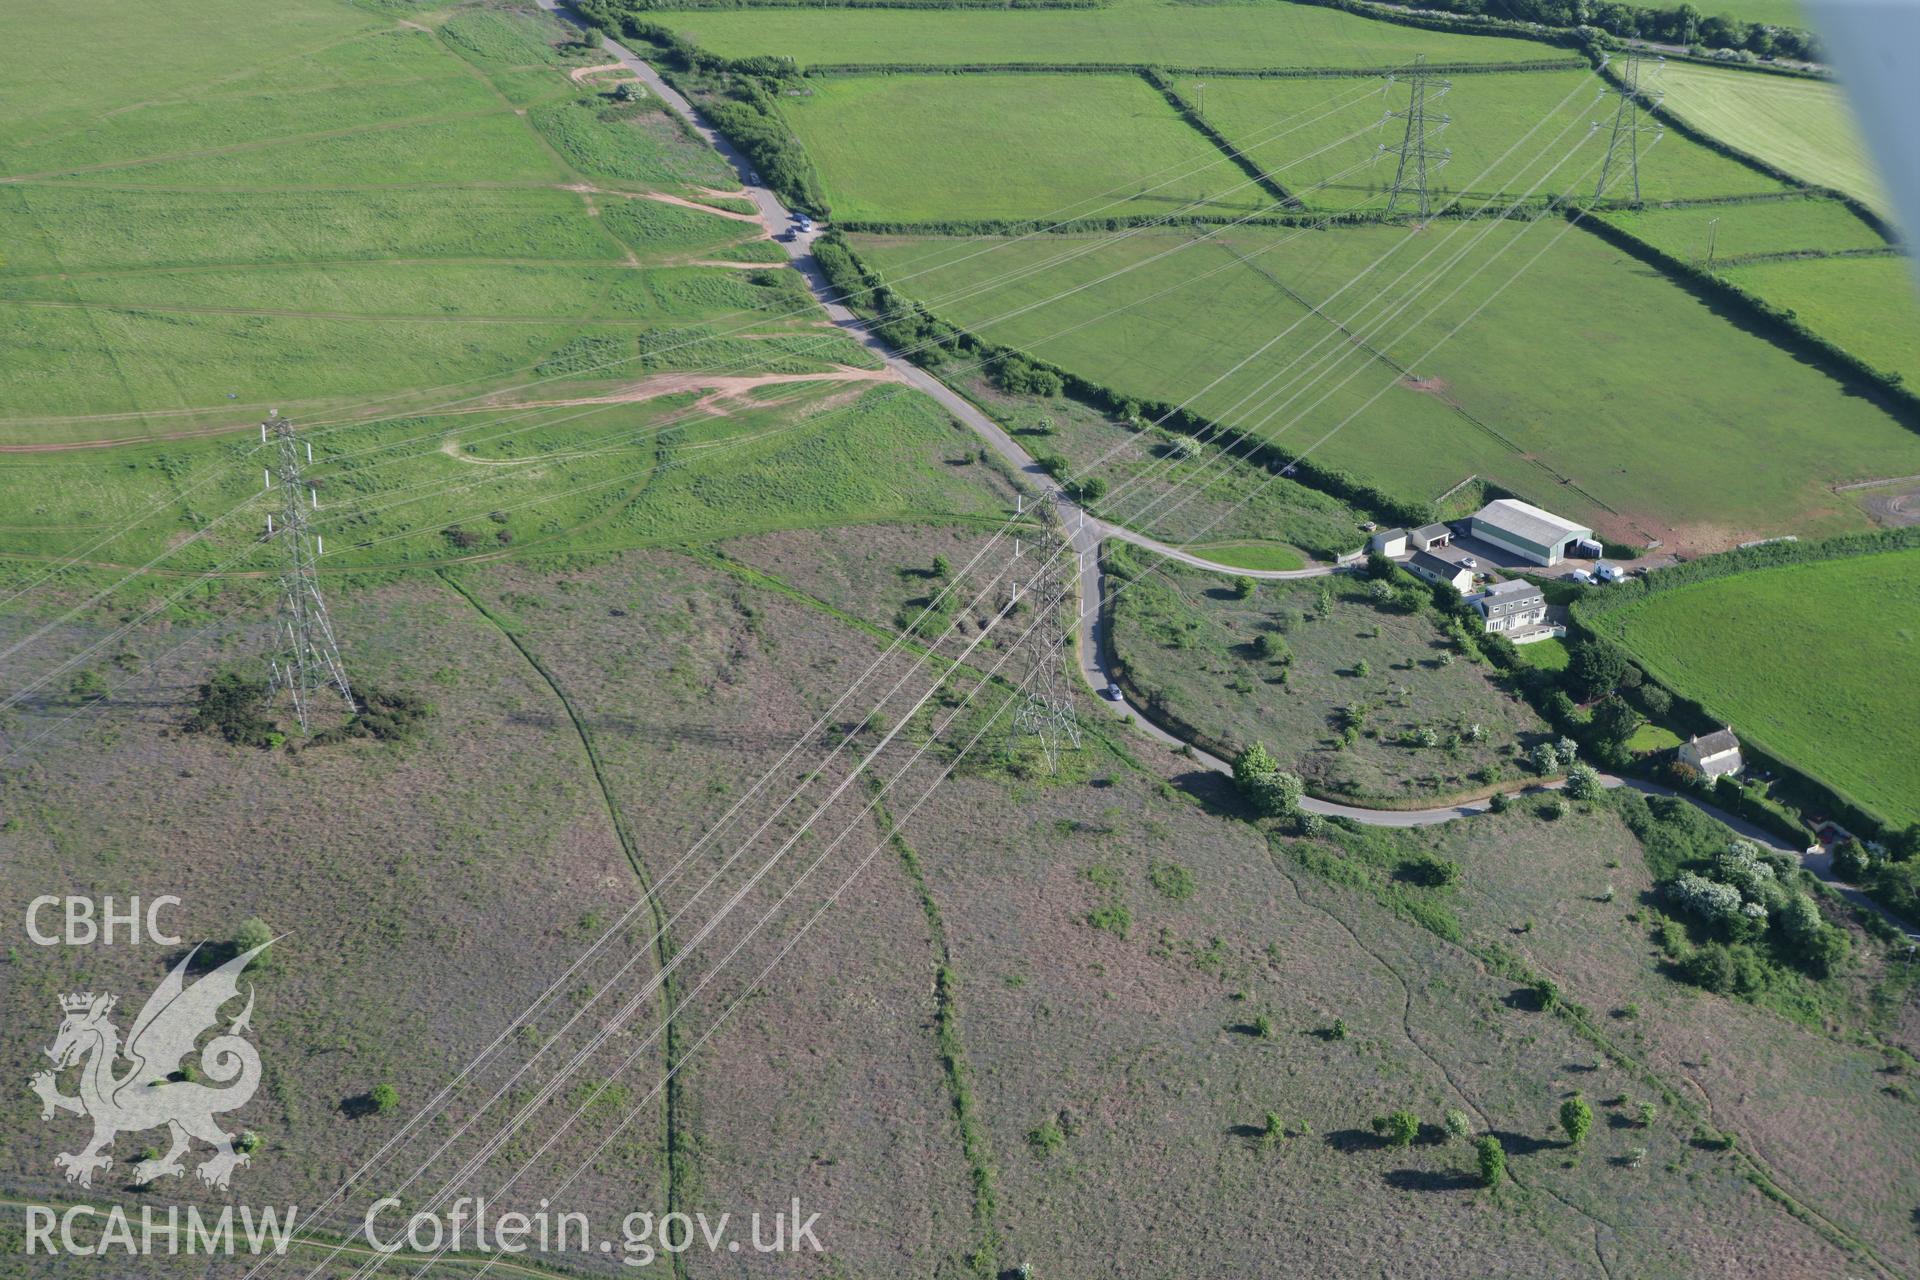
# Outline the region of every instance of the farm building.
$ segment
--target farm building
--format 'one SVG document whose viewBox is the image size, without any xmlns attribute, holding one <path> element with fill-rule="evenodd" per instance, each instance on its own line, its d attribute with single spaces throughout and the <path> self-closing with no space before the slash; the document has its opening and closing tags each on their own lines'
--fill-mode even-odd
<svg viewBox="0 0 1920 1280">
<path fill-rule="evenodd" d="M 1436 522 L 1425 525 L 1411 531 L 1407 536 L 1408 547 L 1415 551 L 1431 551 L 1450 544 L 1453 532 L 1446 524 Z"/>
<path fill-rule="evenodd" d="M 1729 725 L 1721 730 L 1704 736 L 1696 735 L 1680 745 L 1676 752 L 1680 761 L 1697 769 L 1709 779 L 1740 772 L 1743 766 L 1738 740 Z"/>
<path fill-rule="evenodd" d="M 1486 632 L 1504 633 L 1543 627 L 1547 614 L 1547 602 L 1540 588 L 1524 581 L 1515 580 L 1496 583 L 1468 600 L 1483 618 Z"/>
<path fill-rule="evenodd" d="M 1593 531 L 1530 504 L 1512 499 L 1500 499 L 1489 503 L 1471 517 L 1471 532 L 1473 536 L 1537 564 L 1551 566 L 1559 563 L 1573 543 L 1592 539 Z"/>
<path fill-rule="evenodd" d="M 1390 557 L 1399 557 L 1408 551 L 1408 534 L 1406 530 L 1398 528 L 1379 530 L 1369 538 L 1368 551 Z"/>
<path fill-rule="evenodd" d="M 1439 583 L 1443 582 L 1464 593 L 1471 587 L 1474 576 L 1473 571 L 1464 565 L 1423 550 L 1415 551 L 1405 566 L 1409 571 L 1430 582 Z"/>
</svg>

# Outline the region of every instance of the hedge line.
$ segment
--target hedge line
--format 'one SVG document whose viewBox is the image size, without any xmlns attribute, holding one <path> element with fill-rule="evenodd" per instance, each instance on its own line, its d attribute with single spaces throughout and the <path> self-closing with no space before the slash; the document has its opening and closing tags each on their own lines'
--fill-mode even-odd
<svg viewBox="0 0 1920 1280">
<path fill-rule="evenodd" d="M 1090 62 L 1058 63 L 1023 62 L 965 63 L 814 63 L 803 70 L 808 77 L 879 75 L 1046 74 L 1086 74 L 1090 75 L 1145 74 L 1151 69 L 1171 76 L 1253 79 L 1362 79 L 1396 74 L 1404 68 L 1393 66 L 1338 68 L 1308 67 L 1241 68 L 1166 66 L 1157 64 Z M 1478 74 L 1571 71 L 1593 66 L 1585 56 L 1504 63 L 1428 64 L 1429 71 L 1450 76 Z"/>
<path fill-rule="evenodd" d="M 1154 226 L 1172 227 L 1247 226 L 1295 227 L 1308 226 L 1404 225 L 1408 219 L 1404 213 L 1389 214 L 1380 209 L 1330 212 L 1301 209 L 1289 211 L 1277 209 L 1267 213 L 1234 216 L 1204 211 L 1175 215 L 1145 213 L 1047 222 L 1029 219 L 933 220 L 929 221 L 854 219 L 836 221 L 835 226 L 843 232 L 882 235 L 1020 236 L 1045 233 L 1065 235 L 1123 230 Z M 1483 210 L 1458 203 L 1435 210 L 1427 221 L 1466 220 L 1486 216 Z M 1557 198 L 1543 197 L 1511 204 L 1510 219 L 1552 212 Z"/>
<path fill-rule="evenodd" d="M 1276 445 L 1241 434 L 1191 410 L 1166 402 L 1131 396 L 1010 346 L 992 343 L 932 315 L 921 304 L 894 291 L 856 256 L 837 227 L 815 242 L 815 256 L 831 284 L 843 295 L 864 296 L 863 310 L 898 318 L 873 324 L 873 331 L 896 349 L 914 350 L 916 361 L 933 359 L 933 350 L 968 354 L 986 363 L 1015 361 L 1057 377 L 1063 389 L 1075 398 L 1113 415 L 1136 414 L 1162 422 L 1165 427 L 1208 439 L 1239 452 L 1244 461 L 1300 480 L 1390 523 L 1419 524 L 1434 518 L 1432 504 L 1406 501 L 1344 471 L 1301 457 Z"/>
<path fill-rule="evenodd" d="M 1805 356 L 1836 378 L 1857 383 L 1911 430 L 1920 431 L 1920 395 L 1906 386 L 1900 373 L 1883 371 L 1801 322 L 1793 310 L 1779 307 L 1742 286 L 1677 257 L 1604 219 L 1593 219 L 1588 224 L 1597 235 L 1647 263 L 1686 282 L 1751 319 L 1777 343 L 1795 354 Z"/>
<path fill-rule="evenodd" d="M 1509 18 L 1488 18 L 1480 11 L 1485 0 L 1421 0 L 1432 8 L 1420 10 L 1362 0 L 1299 0 L 1405 25 L 1480 34 L 1500 34 L 1548 41 L 1572 39 L 1589 46 L 1610 39 L 1650 39 L 1674 44 L 1747 49 L 1758 54 L 1780 53 L 1790 57 L 1813 57 L 1818 51 L 1816 38 L 1799 28 L 1765 24 L 1748 24 L 1720 16 L 1705 18 L 1689 2 L 1664 10 L 1608 0 L 1501 0 Z"/>
<path fill-rule="evenodd" d="M 1920 549 L 1920 525 L 1811 541 L 1773 542 L 1697 559 L 1614 584 L 1602 592 L 1585 595 L 1570 607 L 1571 619 L 1586 636 L 1607 644 L 1617 643 L 1596 624 L 1611 614 L 1661 592 L 1737 574 L 1801 564 L 1817 563 L 1900 550 Z M 1751 763 L 1759 763 L 1780 775 L 1803 806 L 1831 810 L 1847 828 L 1870 838 L 1890 836 L 1896 830 L 1887 817 L 1788 760 L 1744 728 L 1740 732 L 1744 753 Z M 1695 729 L 1716 728 L 1728 722 L 1707 705 L 1647 673 L 1673 696 L 1672 715 Z"/>
<path fill-rule="evenodd" d="M 1366 0 L 1293 0 L 1293 2 L 1331 8 L 1367 18 L 1419 29 L 1475 35 L 1502 35 L 1566 47 L 1589 48 L 1593 42 L 1593 37 L 1576 27 L 1549 27 L 1541 24 L 1480 16 L 1453 15 L 1434 12 L 1420 12 L 1391 5 L 1370 3 Z"/>
<path fill-rule="evenodd" d="M 806 210 L 824 218 L 831 211 L 808 153 L 787 125 L 777 103 L 779 87 L 798 78 L 792 59 L 766 55 L 731 60 L 708 52 L 666 26 L 635 15 L 634 10 L 646 0 L 575 0 L 575 8 L 589 21 L 649 46 L 652 55 L 682 88 L 681 76 L 692 80 L 684 89 L 700 93 L 698 107 L 710 123 L 747 157 L 767 185 L 791 208 Z"/>
</svg>

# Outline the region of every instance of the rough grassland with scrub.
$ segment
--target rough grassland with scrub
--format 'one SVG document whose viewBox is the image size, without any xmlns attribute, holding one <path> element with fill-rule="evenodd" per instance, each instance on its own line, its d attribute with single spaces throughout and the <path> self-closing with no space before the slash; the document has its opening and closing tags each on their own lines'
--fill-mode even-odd
<svg viewBox="0 0 1920 1280">
<path fill-rule="evenodd" d="M 1524 750 L 1550 735 L 1525 705 L 1502 690 L 1487 668 L 1460 657 L 1427 610 L 1411 614 L 1394 602 L 1372 600 L 1361 582 L 1349 578 L 1303 583 L 1263 583 L 1244 601 L 1224 579 L 1117 543 L 1102 552 L 1114 572 L 1112 644 L 1131 689 L 1147 706 L 1195 729 L 1212 748 L 1229 757 L 1258 741 L 1267 745 L 1284 768 L 1298 772 L 1318 794 L 1396 803 L 1419 797 L 1455 794 L 1522 776 Z"/>
</svg>

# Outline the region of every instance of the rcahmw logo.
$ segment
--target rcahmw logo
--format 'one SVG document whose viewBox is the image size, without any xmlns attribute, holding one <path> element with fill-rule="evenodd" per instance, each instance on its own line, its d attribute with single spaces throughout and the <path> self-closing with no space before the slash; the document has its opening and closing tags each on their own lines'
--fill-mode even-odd
<svg viewBox="0 0 1920 1280">
<path fill-rule="evenodd" d="M 212 1188 L 227 1189 L 234 1170 L 250 1161 L 213 1117 L 245 1106 L 261 1082 L 261 1063 L 255 1047 L 244 1037 L 253 1009 L 253 992 L 225 1029 L 197 1051 L 198 1069 L 189 1067 L 200 1035 L 218 1026 L 222 1007 L 239 996 L 240 973 L 270 942 L 235 956 L 190 986 L 184 980 L 193 952 L 175 966 L 142 1007 L 124 1041 L 111 1018 L 115 996 L 82 992 L 60 997 L 63 1020 L 47 1054 L 55 1068 L 34 1073 L 28 1084 L 41 1100 L 43 1121 L 62 1111 L 92 1120 L 93 1136 L 79 1152 L 58 1154 L 53 1161 L 69 1182 L 90 1187 L 93 1175 L 114 1163 L 106 1152 L 118 1135 L 165 1126 L 171 1142 L 164 1154 L 135 1163 L 131 1181 L 140 1185 L 184 1173 L 183 1160 L 196 1140 L 213 1146 L 213 1154 L 195 1169 L 198 1179 Z M 56 1074 L 78 1067 L 77 1094 L 62 1094 Z M 123 1057 L 129 1064 L 123 1072 L 115 1069 Z"/>
<path fill-rule="evenodd" d="M 223 1206 L 217 1214 L 203 1212 L 196 1206 L 143 1206 L 132 1216 L 122 1207 L 73 1206 L 58 1214 L 51 1206 L 33 1205 L 26 1209 L 26 1254 L 97 1256 L 120 1254 L 131 1256 L 187 1255 L 232 1256 L 243 1249 L 247 1254 L 286 1253 L 297 1211 L 289 1206 L 283 1214 L 271 1205 L 257 1213 L 249 1206 Z"/>
</svg>

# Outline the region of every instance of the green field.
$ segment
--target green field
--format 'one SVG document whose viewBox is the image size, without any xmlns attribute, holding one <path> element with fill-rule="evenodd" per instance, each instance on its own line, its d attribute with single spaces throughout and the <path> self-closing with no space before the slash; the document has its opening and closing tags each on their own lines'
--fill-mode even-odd
<svg viewBox="0 0 1920 1280">
<path fill-rule="evenodd" d="M 1920 305 L 1910 260 L 1891 258 L 1801 260 L 1751 264 L 1727 269 L 1726 277 L 1776 305 L 1793 310 L 1804 324 L 1877 368 L 1902 375 L 1910 384 L 1920 380 Z"/>
<path fill-rule="evenodd" d="M 1606 83 L 1588 71 L 1462 74 L 1453 77 L 1444 95 L 1432 90 L 1428 111 L 1451 118 L 1435 142 L 1453 153 L 1431 181 L 1442 200 L 1460 199 L 1471 209 L 1493 194 L 1591 194 L 1598 181 L 1608 138 L 1590 124 L 1609 115 L 1613 104 L 1602 97 Z M 1378 81 L 1184 77 L 1178 85 L 1189 103 L 1204 104 L 1205 118 L 1264 168 L 1331 146 L 1325 154 L 1290 167 L 1279 179 L 1313 208 L 1382 207 L 1395 175 L 1395 157 L 1377 148 L 1402 142 L 1405 125 L 1393 118 L 1351 141 L 1340 141 L 1352 128 L 1407 106 L 1408 90 Z M 1641 162 L 1644 198 L 1659 200 L 1780 191 L 1784 184 L 1674 132 L 1647 146 Z M 1308 125 L 1335 85 L 1345 85 L 1351 98 L 1371 84 L 1383 90 L 1336 116 Z M 1608 194 L 1621 199 L 1625 190 L 1610 176 Z M 1370 159 L 1372 163 L 1359 173 L 1334 176 Z"/>
<path fill-rule="evenodd" d="M 1663 108 L 1727 143 L 1756 156 L 1809 183 L 1831 187 L 1855 197 L 1884 213 L 1887 203 L 1871 157 L 1857 129 L 1842 89 L 1829 82 L 1670 62 L 1647 87 L 1664 90 Z"/>
<path fill-rule="evenodd" d="M 1704 264 L 1711 237 L 1716 263 L 1743 256 L 1807 252 L 1830 252 L 1882 248 L 1887 242 L 1876 230 L 1843 203 L 1829 200 L 1785 200 L 1604 213 L 1602 218 L 1681 260 Z"/>
<path fill-rule="evenodd" d="M 786 8 L 657 12 L 648 15 L 714 52 L 731 58 L 765 53 L 793 57 L 804 65 L 852 63 L 943 64 L 1036 64 L 1113 63 L 1195 67 L 1388 67 L 1401 65 L 1422 52 L 1434 63 L 1484 63 L 1526 61 L 1568 56 L 1568 50 L 1532 41 L 1442 33 L 1380 23 L 1327 8 L 1263 0 L 1246 3 L 1192 5 L 1162 0 L 1119 0 L 1114 4 L 1087 10 L 900 10 L 849 8 Z"/>
<path fill-rule="evenodd" d="M 1863 515 L 1829 491 L 1834 482 L 1920 473 L 1920 439 L 1897 421 L 1602 241 L 1573 228 L 1515 280 L 1512 273 L 1565 228 L 1555 221 L 1494 229 L 1406 317 L 1379 327 L 1379 309 L 1363 302 L 1432 249 L 1436 256 L 1410 279 L 1421 280 L 1483 225 L 1442 223 L 1425 233 L 1389 228 L 1293 232 L 1245 229 L 1182 249 L 1189 233 L 1147 233 L 1100 245 L 1071 263 L 1057 257 L 1092 242 L 1057 238 L 1014 244 L 941 271 L 937 255 L 974 252 L 954 241 L 855 239 L 879 269 L 957 323 L 977 326 L 1078 284 L 1088 288 L 987 328 L 985 336 L 1022 347 L 1132 395 L 1172 400 L 1195 395 L 1201 412 L 1315 455 L 1411 499 L 1429 500 L 1475 474 L 1628 541 L 1719 548 L 1763 533 L 1836 531 L 1861 527 Z M 1328 318 L 1382 335 L 1398 366 L 1336 337 Z M 1046 269 L 972 297 L 955 292 L 1027 265 Z M 1486 309 L 1428 359 L 1423 353 L 1488 298 Z M 1218 375 L 1288 330 L 1293 331 L 1209 391 Z M 1429 322 L 1414 322 L 1458 284 L 1461 290 Z M 1411 386 L 1399 374 L 1410 361 L 1425 382 Z M 1374 394 L 1376 405 L 1341 427 Z M 1329 302 L 1354 277 L 1363 283 Z"/>
<path fill-rule="evenodd" d="M 1920 820 L 1920 692 L 1906 675 L 1920 668 L 1920 551 L 1903 551 L 1762 570 L 1680 586 L 1591 618 L 1663 680 L 1732 724 L 1736 732 L 1899 824 Z"/>
<path fill-rule="evenodd" d="M 80 29 L 65 21 L 48 61 L 63 66 L 75 35 L 98 33 L 108 48 L 133 31 L 146 41 L 136 97 L 90 83 L 44 84 L 35 65 L 0 78 L 0 99 L 17 106 L 3 126 L 10 183 L 0 189 L 0 375 L 9 381 L 0 443 L 50 443 L 131 438 L 246 420 L 271 407 L 309 413 L 457 383 L 470 392 L 536 368 L 578 341 L 627 343 L 628 373 L 641 373 L 636 332 L 741 317 L 755 334 L 790 329 L 785 313 L 819 319 L 796 278 L 739 279 L 744 273 L 682 265 L 759 238 L 758 224 L 637 196 L 654 192 L 697 197 L 735 185 L 725 165 L 647 98 L 629 105 L 583 89 L 566 75 L 581 59 L 551 16 L 470 8 L 448 15 L 440 34 L 334 4 L 289 15 L 272 54 L 223 29 L 230 74 L 210 75 L 185 44 L 208 37 L 196 20 L 157 26 L 151 13 L 93 12 Z M 29 21 L 18 46 L 34 50 L 45 36 Z"/>
<path fill-rule="evenodd" d="M 1271 198 L 1179 116 L 1162 95 L 1136 76 L 1014 75 L 835 77 L 814 82 L 812 97 L 789 101 L 786 114 L 819 170 L 836 218 L 907 221 L 1163 213 L 1194 201 L 1242 212 L 1272 204 Z"/>
</svg>

